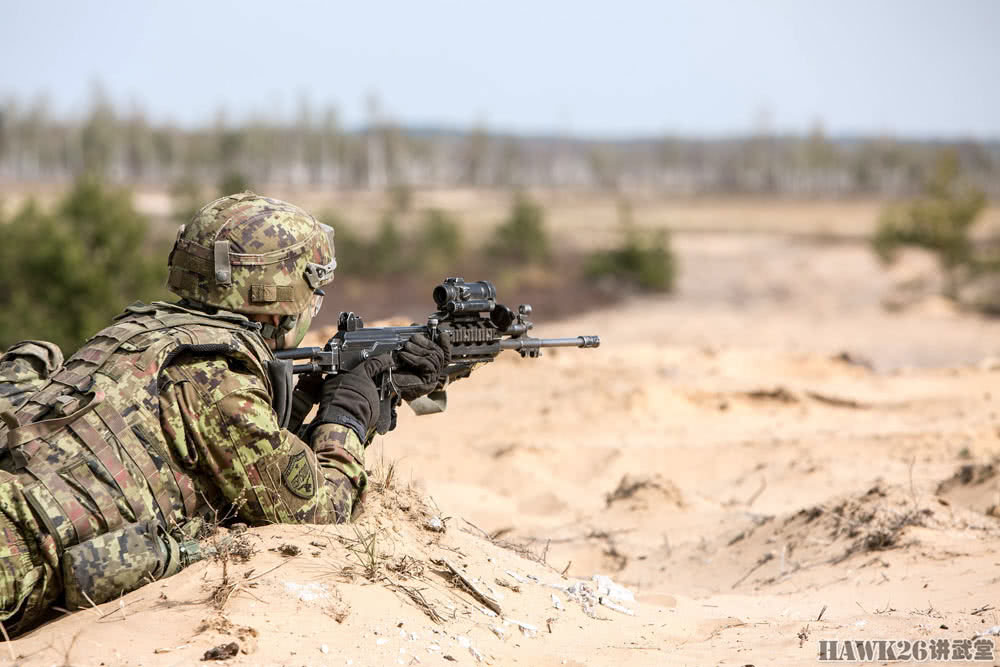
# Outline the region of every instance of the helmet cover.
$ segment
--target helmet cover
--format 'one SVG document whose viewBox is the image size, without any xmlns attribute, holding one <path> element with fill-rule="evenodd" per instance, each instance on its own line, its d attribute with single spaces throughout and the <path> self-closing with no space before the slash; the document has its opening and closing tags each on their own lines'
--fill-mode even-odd
<svg viewBox="0 0 1000 667">
<path fill-rule="evenodd" d="M 315 291 L 332 282 L 336 265 L 333 230 L 293 204 L 247 192 L 218 198 L 198 211 L 189 224 L 181 227 L 168 261 L 169 274 L 167 286 L 175 295 L 203 304 L 245 314 L 298 315 L 310 307 Z"/>
</svg>

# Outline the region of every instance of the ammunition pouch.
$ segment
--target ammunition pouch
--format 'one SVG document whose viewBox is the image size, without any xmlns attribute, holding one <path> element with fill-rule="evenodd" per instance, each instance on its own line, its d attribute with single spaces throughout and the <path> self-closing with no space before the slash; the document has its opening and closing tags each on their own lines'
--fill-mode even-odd
<svg viewBox="0 0 1000 667">
<path fill-rule="evenodd" d="M 149 583 L 173 575 L 198 558 L 197 544 L 179 543 L 155 520 L 126 524 L 117 531 L 104 534 L 67 549 L 62 556 L 61 565 L 64 583 L 66 607 L 70 609 L 84 608 L 109 601 Z"/>
</svg>

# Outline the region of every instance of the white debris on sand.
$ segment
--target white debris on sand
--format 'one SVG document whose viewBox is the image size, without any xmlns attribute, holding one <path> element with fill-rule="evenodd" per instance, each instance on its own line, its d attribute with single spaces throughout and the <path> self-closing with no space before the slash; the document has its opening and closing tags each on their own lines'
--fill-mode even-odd
<svg viewBox="0 0 1000 667">
<path fill-rule="evenodd" d="M 504 630 L 501 626 L 493 625 L 489 628 L 499 639 L 504 640 L 506 637 Z"/>
<path fill-rule="evenodd" d="M 607 597 L 614 601 L 621 602 L 635 602 L 634 594 L 628 589 L 614 582 L 611 578 L 604 575 L 595 575 L 591 578 L 597 589 L 598 596 L 603 597 Z"/>
<path fill-rule="evenodd" d="M 291 581 L 284 581 L 286 591 L 296 596 L 300 601 L 309 602 L 322 599 L 327 599 L 331 596 L 325 584 L 315 582 L 311 582 L 307 584 L 301 584 Z"/>
<path fill-rule="evenodd" d="M 634 594 L 628 589 L 616 583 L 608 577 L 603 575 L 594 575 L 591 582 L 577 580 L 569 586 L 560 587 L 570 598 L 578 601 L 586 615 L 596 618 L 594 606 L 599 604 L 628 615 L 635 615 L 635 611 L 617 603 L 626 601 L 635 602 Z"/>
<path fill-rule="evenodd" d="M 424 527 L 428 530 L 434 532 L 445 532 L 446 528 L 445 524 L 441 518 L 437 516 L 433 516 L 425 522 Z"/>
<path fill-rule="evenodd" d="M 538 629 L 534 625 L 513 619 L 505 619 L 503 624 L 508 625 L 512 624 L 518 626 L 521 632 L 528 637 L 533 637 L 537 636 Z"/>
<path fill-rule="evenodd" d="M 613 610 L 627 615 L 634 616 L 636 612 L 613 601 L 608 597 L 600 597 L 598 602 L 602 605 Z"/>
<path fill-rule="evenodd" d="M 610 577 L 603 575 L 594 575 L 591 581 L 576 580 L 568 585 L 562 582 L 552 583 L 541 582 L 538 578 L 530 575 L 524 577 L 513 571 L 507 569 L 506 574 L 522 584 L 533 582 L 541 584 L 565 593 L 570 599 L 575 601 L 579 604 L 586 615 L 592 618 L 596 618 L 595 605 L 602 605 L 623 614 L 635 616 L 634 610 L 619 604 L 621 602 L 635 602 L 635 597 L 633 592 L 627 588 L 613 581 Z M 551 597 L 553 605 L 556 609 L 563 610 L 562 602 L 554 593 Z"/>
<path fill-rule="evenodd" d="M 525 584 L 530 583 L 529 580 L 513 571 L 509 570 L 506 570 L 505 573 L 520 583 Z"/>
</svg>

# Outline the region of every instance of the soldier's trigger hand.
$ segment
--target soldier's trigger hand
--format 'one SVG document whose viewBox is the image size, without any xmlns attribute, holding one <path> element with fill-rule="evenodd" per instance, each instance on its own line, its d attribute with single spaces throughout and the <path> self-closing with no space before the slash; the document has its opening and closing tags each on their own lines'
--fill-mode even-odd
<svg viewBox="0 0 1000 667">
<path fill-rule="evenodd" d="M 325 423 L 335 423 L 347 426 L 355 430 L 361 442 L 365 442 L 368 434 L 377 422 L 379 415 L 379 393 L 370 373 L 379 374 L 388 366 L 385 360 L 372 359 L 347 373 L 340 373 L 328 376 L 324 379 L 320 399 L 320 406 L 313 427 Z"/>
<path fill-rule="evenodd" d="M 392 360 L 388 354 L 371 358 L 364 362 L 350 372 L 359 373 L 366 375 L 370 378 L 374 378 L 392 367 Z"/>
<path fill-rule="evenodd" d="M 295 391 L 300 393 L 314 404 L 319 402 L 322 390 L 324 379 L 321 373 L 306 373 L 300 375 L 296 384 Z"/>
</svg>

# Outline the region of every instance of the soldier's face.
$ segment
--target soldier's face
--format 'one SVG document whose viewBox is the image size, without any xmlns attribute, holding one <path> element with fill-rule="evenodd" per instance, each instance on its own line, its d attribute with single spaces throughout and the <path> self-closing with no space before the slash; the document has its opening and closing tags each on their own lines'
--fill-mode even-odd
<svg viewBox="0 0 1000 667">
<path fill-rule="evenodd" d="M 295 348 L 302 342 L 311 324 L 313 318 L 314 310 L 310 308 L 299 315 L 292 330 L 285 334 L 285 338 L 284 343 L 285 349 Z"/>
<path fill-rule="evenodd" d="M 303 340 L 310 327 L 313 320 L 319 313 L 322 307 L 324 296 L 322 290 L 316 290 L 311 303 L 304 311 L 297 316 L 294 327 L 283 336 L 280 349 L 289 349 L 297 347 Z"/>
<path fill-rule="evenodd" d="M 306 309 L 294 317 L 291 328 L 275 340 L 270 338 L 267 342 L 272 350 L 282 350 L 295 348 L 302 342 L 315 316 L 319 314 L 322 306 L 324 294 L 321 290 L 317 290 Z M 276 327 L 281 324 L 281 317 L 274 315 L 268 316 L 255 316 L 251 318 L 260 321 L 269 321 Z"/>
</svg>

